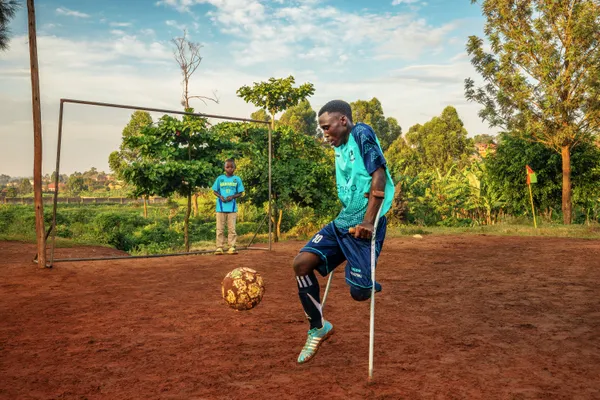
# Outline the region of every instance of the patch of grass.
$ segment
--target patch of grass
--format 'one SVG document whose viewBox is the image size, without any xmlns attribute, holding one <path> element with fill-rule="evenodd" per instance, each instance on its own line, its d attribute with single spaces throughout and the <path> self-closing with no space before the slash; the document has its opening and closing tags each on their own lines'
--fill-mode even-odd
<svg viewBox="0 0 600 400">
<path fill-rule="evenodd" d="M 537 229 L 530 225 L 506 224 L 500 224 L 488 226 L 466 227 L 414 227 L 410 226 L 388 227 L 388 237 L 394 237 L 411 236 L 415 234 L 419 234 L 423 235 L 428 234 L 447 235 L 468 234 L 480 234 L 504 236 L 533 236 L 556 237 L 574 238 L 595 239 L 600 239 L 600 224 L 582 225 L 572 225 L 550 224 L 539 224 Z"/>
</svg>

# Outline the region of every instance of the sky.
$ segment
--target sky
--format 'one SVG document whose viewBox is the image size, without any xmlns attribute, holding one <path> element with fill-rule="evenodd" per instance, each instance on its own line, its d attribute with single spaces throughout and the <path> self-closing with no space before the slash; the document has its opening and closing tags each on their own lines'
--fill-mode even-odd
<svg viewBox="0 0 600 400">
<path fill-rule="evenodd" d="M 36 2 L 36 19 L 43 125 L 43 174 L 52 173 L 56 163 L 59 99 L 66 98 L 181 110 L 181 73 L 173 58 L 171 39 L 180 36 L 185 28 L 191 41 L 202 43 L 202 63 L 191 79 L 191 94 L 218 97 L 218 103 L 196 101 L 191 103 L 197 112 L 247 118 L 256 108 L 237 97 L 236 90 L 243 85 L 293 75 L 297 84 L 312 82 L 316 92 L 309 100 L 315 112 L 330 99 L 341 99 L 351 102 L 376 97 L 381 101 L 386 117 L 395 117 L 405 133 L 414 124 L 427 122 L 449 105 L 455 106 L 470 136 L 492 132 L 477 115 L 480 106 L 464 99 L 464 78 L 478 76 L 470 63 L 465 47 L 469 35 L 482 36 L 484 20 L 479 6 L 468 0 L 181 0 L 47 0 Z M 0 168 L 0 174 L 30 177 L 33 173 L 33 135 L 26 8 L 18 12 L 10 25 L 12 36 L 9 50 L 0 54 Z M 108 155 L 120 146 L 122 128 L 127 124 L 132 111 L 65 104 L 60 172 L 65 173 L 82 172 L 93 167 L 108 172 Z"/>
</svg>

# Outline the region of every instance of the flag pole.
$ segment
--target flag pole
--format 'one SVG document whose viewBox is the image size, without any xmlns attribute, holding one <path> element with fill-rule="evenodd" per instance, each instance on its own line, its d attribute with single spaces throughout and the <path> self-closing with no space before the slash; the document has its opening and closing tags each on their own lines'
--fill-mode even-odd
<svg viewBox="0 0 600 400">
<path fill-rule="evenodd" d="M 528 185 L 529 189 L 530 199 L 531 200 L 532 212 L 534 224 L 534 228 L 537 228 L 536 218 L 535 211 L 532 194 L 531 185 L 531 184 Z"/>
</svg>

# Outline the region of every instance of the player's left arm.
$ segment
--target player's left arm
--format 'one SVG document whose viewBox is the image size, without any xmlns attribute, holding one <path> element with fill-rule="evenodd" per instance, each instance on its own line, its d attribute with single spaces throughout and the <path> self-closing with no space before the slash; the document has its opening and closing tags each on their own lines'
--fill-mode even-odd
<svg viewBox="0 0 600 400">
<path fill-rule="evenodd" d="M 239 179 L 238 182 L 238 189 L 237 187 L 238 192 L 235 194 L 227 198 L 227 201 L 231 201 L 244 195 L 244 192 L 245 190 L 241 179 Z"/>
<path fill-rule="evenodd" d="M 384 195 L 387 178 L 385 167 L 381 166 L 371 174 L 372 180 L 369 193 L 368 194 L 368 200 L 367 209 L 364 217 L 362 223 L 356 226 L 354 234 L 355 238 L 363 238 L 367 239 L 371 237 L 373 233 L 375 220 L 379 209 L 384 199 Z"/>
<path fill-rule="evenodd" d="M 241 192 L 237 193 L 233 195 L 228 197 L 228 201 L 231 201 L 232 200 L 240 197 L 243 196 L 244 192 Z"/>
</svg>

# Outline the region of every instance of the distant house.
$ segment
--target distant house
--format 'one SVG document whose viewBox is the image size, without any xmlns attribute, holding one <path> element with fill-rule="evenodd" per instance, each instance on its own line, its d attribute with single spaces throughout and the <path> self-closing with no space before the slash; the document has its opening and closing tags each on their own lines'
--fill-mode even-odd
<svg viewBox="0 0 600 400">
<path fill-rule="evenodd" d="M 56 190 L 56 186 L 54 182 L 49 184 L 48 185 L 48 192 L 55 192 Z M 66 188 L 66 184 L 62 183 L 59 183 L 58 189 L 60 190 L 58 191 L 64 191 Z"/>
</svg>

